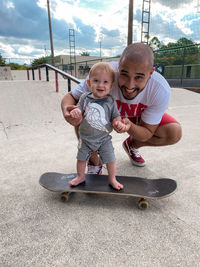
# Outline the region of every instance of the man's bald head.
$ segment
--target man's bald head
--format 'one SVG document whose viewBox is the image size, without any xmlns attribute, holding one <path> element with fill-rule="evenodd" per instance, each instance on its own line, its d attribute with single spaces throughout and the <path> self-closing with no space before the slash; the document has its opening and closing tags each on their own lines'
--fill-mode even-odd
<svg viewBox="0 0 200 267">
<path fill-rule="evenodd" d="M 133 43 L 126 47 L 122 54 L 120 58 L 119 64 L 127 60 L 127 61 L 131 61 L 137 63 L 142 63 L 147 64 L 149 65 L 149 69 L 151 69 L 153 68 L 154 60 L 154 55 L 152 49 L 147 45 L 143 43 Z"/>
</svg>

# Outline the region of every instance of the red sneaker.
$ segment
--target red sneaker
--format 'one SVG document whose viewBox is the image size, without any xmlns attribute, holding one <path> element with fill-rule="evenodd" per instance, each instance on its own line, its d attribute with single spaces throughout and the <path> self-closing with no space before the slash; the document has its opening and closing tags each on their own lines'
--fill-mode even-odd
<svg viewBox="0 0 200 267">
<path fill-rule="evenodd" d="M 104 166 L 100 165 L 94 166 L 96 165 L 94 165 L 89 161 L 87 165 L 88 169 L 87 173 L 90 174 L 102 174 L 102 167 Z"/>
<path fill-rule="evenodd" d="M 128 137 L 123 143 L 122 145 L 125 151 L 128 155 L 130 159 L 132 164 L 138 166 L 143 167 L 141 166 L 145 166 L 145 161 L 139 153 L 138 149 L 135 149 L 135 148 L 131 146 L 130 139 L 130 137 Z"/>
</svg>

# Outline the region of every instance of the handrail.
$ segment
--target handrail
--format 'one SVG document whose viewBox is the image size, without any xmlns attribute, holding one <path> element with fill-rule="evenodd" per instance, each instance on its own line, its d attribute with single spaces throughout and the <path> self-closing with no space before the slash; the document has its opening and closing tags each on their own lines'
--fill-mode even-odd
<svg viewBox="0 0 200 267">
<path fill-rule="evenodd" d="M 39 80 L 41 80 L 41 71 L 40 69 L 45 67 L 46 69 L 46 81 L 49 81 L 49 74 L 48 70 L 50 69 L 54 71 L 55 71 L 55 76 L 56 88 L 56 92 L 59 92 L 58 81 L 58 73 L 63 76 L 67 78 L 68 80 L 68 92 L 71 91 L 71 81 L 72 81 L 78 84 L 80 83 L 80 80 L 73 76 L 53 66 L 49 64 L 40 64 L 42 65 L 33 66 L 28 68 L 27 71 L 27 79 L 30 80 L 29 71 L 30 70 L 32 70 L 32 77 L 34 81 L 35 79 L 35 75 L 34 70 L 37 69 L 38 69 Z"/>
</svg>

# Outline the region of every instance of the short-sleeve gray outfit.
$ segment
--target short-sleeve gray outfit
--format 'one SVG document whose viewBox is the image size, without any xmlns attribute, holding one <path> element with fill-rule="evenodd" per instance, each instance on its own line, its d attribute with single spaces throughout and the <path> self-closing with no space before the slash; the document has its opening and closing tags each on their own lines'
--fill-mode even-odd
<svg viewBox="0 0 200 267">
<path fill-rule="evenodd" d="M 97 99 L 93 98 L 90 93 L 83 93 L 79 100 L 78 106 L 82 113 L 83 119 L 79 127 L 79 134 L 80 136 L 78 148 L 77 159 L 83 161 L 88 161 L 90 157 L 91 152 L 97 151 L 100 157 L 101 163 L 104 164 L 115 161 L 114 149 L 111 141 L 112 137 L 110 133 L 113 129 L 111 122 L 114 118 L 120 115 L 115 101 L 109 94 L 106 98 Z"/>
</svg>

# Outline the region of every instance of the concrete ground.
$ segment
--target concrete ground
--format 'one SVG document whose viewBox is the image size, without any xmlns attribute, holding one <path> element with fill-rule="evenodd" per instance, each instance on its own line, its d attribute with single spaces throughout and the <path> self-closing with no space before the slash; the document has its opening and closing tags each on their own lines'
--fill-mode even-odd
<svg viewBox="0 0 200 267">
<path fill-rule="evenodd" d="M 141 168 L 132 166 L 121 146 L 126 135 L 112 132 L 117 161 L 117 174 L 121 175 L 147 177 L 151 179 L 162 177 L 174 178 L 178 183 L 178 191 L 170 197 L 162 200 L 151 200 L 149 209 L 143 212 L 137 208 L 137 199 L 130 197 L 123 197 L 104 195 L 73 194 L 68 202 L 64 203 L 59 200 L 59 194 L 48 191 L 39 185 L 38 180 L 42 173 L 51 171 L 69 173 L 76 171 L 76 159 L 77 142 L 74 136 L 74 129 L 64 121 L 60 108 L 60 102 L 66 91 L 66 81 L 60 80 L 60 92 L 56 94 L 54 81 L 48 83 L 44 81 L 26 81 L 15 76 L 14 81 L 0 81 L 0 148 L 1 154 L 0 171 L 0 266 L 32 266 L 88 266 L 163 266 L 200 266 L 200 181 L 199 177 L 200 167 L 200 144 L 199 140 L 200 126 L 200 94 L 182 89 L 172 89 L 171 103 L 168 112 L 179 120 L 183 129 L 183 138 L 178 144 L 166 147 L 147 147 L 140 150 L 147 163 L 145 167 Z"/>
</svg>

